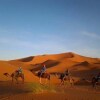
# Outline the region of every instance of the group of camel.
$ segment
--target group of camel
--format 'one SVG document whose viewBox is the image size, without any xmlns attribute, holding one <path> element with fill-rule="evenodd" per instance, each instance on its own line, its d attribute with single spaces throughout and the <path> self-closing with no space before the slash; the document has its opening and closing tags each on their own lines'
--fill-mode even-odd
<svg viewBox="0 0 100 100">
<path fill-rule="evenodd" d="M 19 73 L 18 75 L 18 71 L 13 72 L 11 75 L 9 73 L 5 73 L 3 74 L 7 77 L 11 77 L 12 79 L 12 83 L 15 79 L 18 85 L 18 78 L 20 77 L 22 79 L 22 83 L 24 83 L 24 73 Z M 44 73 L 40 76 L 41 73 L 39 72 L 36 74 L 35 75 L 39 77 L 39 81 L 41 85 L 42 83 L 41 78 L 44 78 L 45 80 L 45 85 L 47 82 L 48 79 L 50 83 L 51 74 L 50 76 L 50 73 Z M 62 75 L 63 73 L 59 75 L 59 79 L 61 80 L 60 86 L 61 84 L 62 86 L 67 79 L 69 81 L 72 86 L 74 82 L 74 80 L 70 77 L 69 76 L 64 78 L 63 76 L 62 78 Z"/>
<path fill-rule="evenodd" d="M 12 79 L 12 83 L 15 79 L 18 84 L 18 81 L 19 76 L 22 80 L 22 83 L 24 83 L 24 73 L 19 73 L 18 75 L 18 71 L 13 72 L 11 75 L 9 73 L 5 73 L 3 74 L 7 77 L 11 77 Z M 65 81 L 68 80 L 71 85 L 74 85 L 74 80 L 70 75 L 66 75 L 68 76 L 66 77 L 65 78 L 63 74 L 65 73 L 61 73 L 59 74 L 59 78 L 61 81 L 60 86 L 63 85 L 64 85 Z M 39 77 L 39 81 L 41 85 L 42 83 L 41 78 L 45 78 L 46 82 L 45 82 L 46 84 L 48 79 L 50 83 L 51 74 L 50 76 L 50 73 L 43 73 L 40 77 L 40 72 L 39 72 L 35 75 Z M 91 83 L 93 87 L 95 87 L 99 81 L 100 79 L 96 77 L 94 77 L 91 79 Z M 62 78 L 62 76 L 63 76 L 63 77 Z"/>
</svg>

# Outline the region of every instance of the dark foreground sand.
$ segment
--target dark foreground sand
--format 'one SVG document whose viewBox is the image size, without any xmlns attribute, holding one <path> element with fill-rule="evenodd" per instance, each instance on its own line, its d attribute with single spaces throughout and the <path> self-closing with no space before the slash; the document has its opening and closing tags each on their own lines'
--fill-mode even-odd
<svg viewBox="0 0 100 100">
<path fill-rule="evenodd" d="M 24 88 L 24 85 L 19 85 L 21 84 L 17 85 L 18 84 L 13 85 L 10 83 L 0 82 L 0 100 L 100 100 L 100 89 L 94 90 L 96 89 L 94 89 L 90 86 L 83 86 L 67 87 L 59 87 L 57 88 L 58 92 L 54 93 L 43 93 L 35 94 L 24 90 L 25 86 Z"/>
</svg>

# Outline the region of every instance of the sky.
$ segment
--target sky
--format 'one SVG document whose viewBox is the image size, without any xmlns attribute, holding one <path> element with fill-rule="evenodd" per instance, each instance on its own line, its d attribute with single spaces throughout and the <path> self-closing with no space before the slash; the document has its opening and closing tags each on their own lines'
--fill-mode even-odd
<svg viewBox="0 0 100 100">
<path fill-rule="evenodd" d="M 0 0 L 0 59 L 3 60 L 8 60 L 21 58 L 30 56 L 46 54 L 55 54 L 68 52 L 72 52 L 85 56 L 97 58 L 100 58 L 100 0 Z"/>
</svg>

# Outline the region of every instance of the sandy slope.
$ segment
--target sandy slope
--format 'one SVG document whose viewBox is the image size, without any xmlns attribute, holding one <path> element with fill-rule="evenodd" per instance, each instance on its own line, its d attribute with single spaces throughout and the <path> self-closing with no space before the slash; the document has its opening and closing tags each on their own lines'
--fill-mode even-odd
<svg viewBox="0 0 100 100">
<path fill-rule="evenodd" d="M 0 61 L 0 81 L 7 81 L 12 79 L 9 77 L 4 76 L 3 74 L 7 72 L 7 73 L 11 74 L 12 73 L 19 68 L 13 65 L 8 63 L 9 62 L 4 61 Z M 25 76 L 25 80 L 26 82 L 30 82 L 38 79 L 37 78 L 37 77 L 33 75 L 30 71 L 24 69 L 23 72 Z"/>
</svg>

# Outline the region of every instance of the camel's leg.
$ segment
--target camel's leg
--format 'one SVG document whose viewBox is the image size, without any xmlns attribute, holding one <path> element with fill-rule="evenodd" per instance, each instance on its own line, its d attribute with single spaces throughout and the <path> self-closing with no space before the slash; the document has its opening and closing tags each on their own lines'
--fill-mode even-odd
<svg viewBox="0 0 100 100">
<path fill-rule="evenodd" d="M 65 85 L 65 81 L 63 79 L 63 85 Z"/>
<path fill-rule="evenodd" d="M 61 79 L 60 86 L 62 85 L 62 81 Z"/>
<path fill-rule="evenodd" d="M 22 76 L 21 80 L 22 78 L 22 84 L 24 84 L 24 78 Z"/>
<path fill-rule="evenodd" d="M 24 78 L 22 79 L 23 81 L 24 84 Z"/>
<path fill-rule="evenodd" d="M 39 79 L 40 84 L 42 84 L 41 77 Z"/>
<path fill-rule="evenodd" d="M 60 86 L 63 85 L 63 80 L 61 80 Z"/>
<path fill-rule="evenodd" d="M 50 79 L 49 81 L 49 87 L 50 85 Z"/>
<path fill-rule="evenodd" d="M 22 83 L 24 83 L 24 75 L 20 78 L 22 78 Z"/>
<path fill-rule="evenodd" d="M 74 80 L 72 79 L 70 79 L 70 83 L 71 87 L 74 86 Z"/>
<path fill-rule="evenodd" d="M 98 89 L 98 82 L 96 82 L 95 85 L 95 89 Z"/>
<path fill-rule="evenodd" d="M 45 80 L 45 84 L 47 84 L 47 77 Z"/>
<path fill-rule="evenodd" d="M 74 81 L 72 79 L 71 86 L 74 86 Z"/>
<path fill-rule="evenodd" d="M 92 85 L 94 89 L 96 86 L 96 80 L 94 79 L 92 79 Z"/>
<path fill-rule="evenodd" d="M 61 80 L 60 86 L 62 86 L 64 84 L 64 80 Z"/>
<path fill-rule="evenodd" d="M 15 78 L 17 83 L 18 85 L 18 78 Z"/>
<path fill-rule="evenodd" d="M 12 84 L 14 82 L 14 78 L 12 76 Z"/>
<path fill-rule="evenodd" d="M 92 85 L 95 90 L 96 88 L 96 82 L 93 82 Z"/>
</svg>

